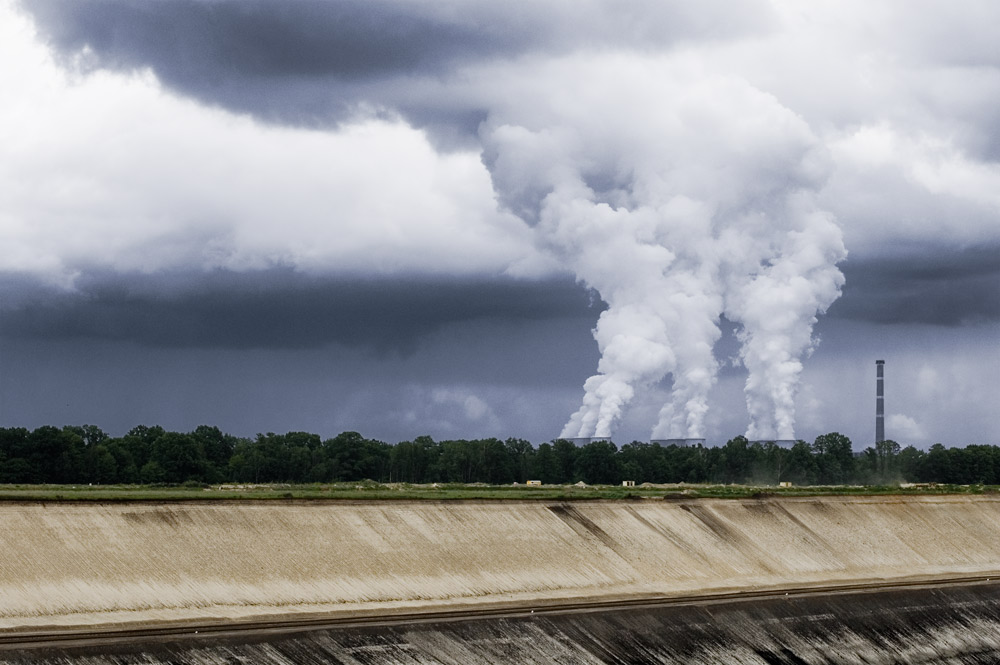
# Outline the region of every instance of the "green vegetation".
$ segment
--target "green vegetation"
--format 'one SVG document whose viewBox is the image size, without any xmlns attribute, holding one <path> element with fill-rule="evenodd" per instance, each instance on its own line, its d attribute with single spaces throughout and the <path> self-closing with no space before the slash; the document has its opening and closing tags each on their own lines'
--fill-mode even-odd
<svg viewBox="0 0 1000 665">
<path fill-rule="evenodd" d="M 35 501 L 73 501 L 96 502 L 135 501 L 288 500 L 429 500 L 450 501 L 473 500 L 536 500 L 581 501 L 604 500 L 679 500 L 705 498 L 748 499 L 788 497 L 851 495 L 878 495 L 989 494 L 1000 493 L 999 486 L 933 484 L 865 486 L 858 485 L 781 487 L 745 485 L 651 485 L 628 487 L 609 485 L 553 485 L 531 486 L 522 485 L 448 484 L 438 485 L 384 484 L 367 482 L 361 483 L 308 484 L 258 484 L 236 485 L 226 484 L 193 487 L 189 485 L 12 485 L 0 486 L 0 502 Z"/>
<path fill-rule="evenodd" d="M 165 485 L 190 485 L 169 490 L 170 497 L 221 496 L 222 490 L 207 492 L 201 485 L 293 483 L 292 496 L 337 496 L 360 491 L 381 492 L 394 497 L 453 490 L 415 487 L 435 483 L 451 488 L 476 482 L 499 487 L 520 483 L 522 492 L 544 490 L 522 488 L 527 479 L 536 479 L 561 496 L 576 490 L 550 488 L 581 482 L 620 487 L 605 491 L 610 499 L 615 492 L 622 496 L 621 480 L 632 480 L 638 483 L 745 486 L 744 495 L 786 481 L 798 486 L 831 485 L 895 485 L 905 482 L 975 485 L 1000 485 L 1000 447 L 982 445 L 948 449 L 938 443 L 926 452 L 887 441 L 856 454 L 849 438 L 837 433 L 821 434 L 812 444 L 798 440 L 790 449 L 737 436 L 721 447 L 667 447 L 636 441 L 619 447 L 609 441 L 597 441 L 578 447 L 562 438 L 536 446 L 518 438 L 435 441 L 426 435 L 392 445 L 348 431 L 326 440 L 310 432 L 266 433 L 251 439 L 236 437 L 206 425 L 185 433 L 138 425 L 122 437 L 111 437 L 95 425 L 0 429 L 0 485 L 148 486 L 135 492 L 166 492 Z M 379 489 L 356 490 L 354 486 L 367 478 Z M 636 497 L 652 490 L 629 489 Z M 477 492 L 502 493 L 508 490 L 494 488 Z M 236 496 L 249 496 L 246 489 Z"/>
</svg>

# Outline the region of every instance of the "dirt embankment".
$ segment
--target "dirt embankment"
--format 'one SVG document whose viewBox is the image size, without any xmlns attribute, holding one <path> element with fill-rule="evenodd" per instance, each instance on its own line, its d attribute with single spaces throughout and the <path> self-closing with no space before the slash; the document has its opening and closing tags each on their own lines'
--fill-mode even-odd
<svg viewBox="0 0 1000 665">
<path fill-rule="evenodd" d="M 291 612 L 328 612 L 480 602 L 642 594 L 687 594 L 699 591 L 925 576 L 989 573 L 1000 570 L 1000 500 L 990 497 L 826 497 L 819 499 L 714 500 L 580 503 L 444 503 L 422 502 L 325 503 L 232 502 L 161 504 L 5 504 L 0 512 L 0 628 L 249 616 Z"/>
<path fill-rule="evenodd" d="M 922 665 L 996 665 L 1000 652 L 1000 583 L 932 588 L 761 599 L 750 602 L 730 602 L 472 620 L 325 629 L 291 633 L 245 633 L 230 637 L 187 635 L 184 639 L 127 641 L 94 646 L 62 645 L 46 649 L 0 650 L 0 665 L 175 665 L 186 662 L 201 665 L 286 665 L 304 663 L 356 665 L 492 665 L 499 663 L 600 665 L 604 664 L 715 665 L 721 663 L 747 665 L 891 665 L 918 663 Z"/>
</svg>

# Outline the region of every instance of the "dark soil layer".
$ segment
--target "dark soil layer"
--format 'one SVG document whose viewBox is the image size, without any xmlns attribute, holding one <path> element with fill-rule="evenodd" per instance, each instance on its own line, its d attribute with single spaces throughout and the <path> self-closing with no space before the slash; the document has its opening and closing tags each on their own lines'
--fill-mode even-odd
<svg viewBox="0 0 1000 665">
<path fill-rule="evenodd" d="M 343 663 L 357 665 L 436 663 L 462 665 L 505 663 L 679 663 L 799 664 L 914 663 L 967 664 L 1000 662 L 1000 584 L 990 582 L 957 586 L 802 596 L 558 614 L 379 627 L 351 628 L 271 635 L 252 632 L 238 638 L 173 640 L 168 642 L 52 650 L 0 651 L 0 664 L 81 665 L 127 664 L 162 665 L 183 663 L 244 665 Z"/>
</svg>

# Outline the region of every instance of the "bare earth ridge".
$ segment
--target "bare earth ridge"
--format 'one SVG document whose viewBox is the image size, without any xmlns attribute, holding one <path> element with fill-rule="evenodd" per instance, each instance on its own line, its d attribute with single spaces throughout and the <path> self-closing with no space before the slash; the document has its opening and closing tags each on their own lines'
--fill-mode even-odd
<svg viewBox="0 0 1000 665">
<path fill-rule="evenodd" d="M 270 615 L 376 612 L 580 598 L 689 595 L 702 592 L 985 574 L 1000 571 L 1000 499 L 990 496 L 885 496 L 672 501 L 538 502 L 335 502 L 59 503 L 0 503 L 0 630 L 219 619 L 245 619 Z"/>
</svg>

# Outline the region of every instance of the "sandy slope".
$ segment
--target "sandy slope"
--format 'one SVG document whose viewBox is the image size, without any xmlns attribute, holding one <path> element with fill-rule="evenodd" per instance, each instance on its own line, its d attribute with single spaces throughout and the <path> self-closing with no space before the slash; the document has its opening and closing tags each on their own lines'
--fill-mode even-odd
<svg viewBox="0 0 1000 665">
<path fill-rule="evenodd" d="M 819 499 L 717 500 L 578 503 L 294 502 L 233 502 L 150 504 L 0 504 L 0 628 L 242 616 L 289 612 L 319 612 L 572 596 L 687 593 L 699 590 L 1000 571 L 1000 500 L 990 497 L 827 497 Z"/>
</svg>

